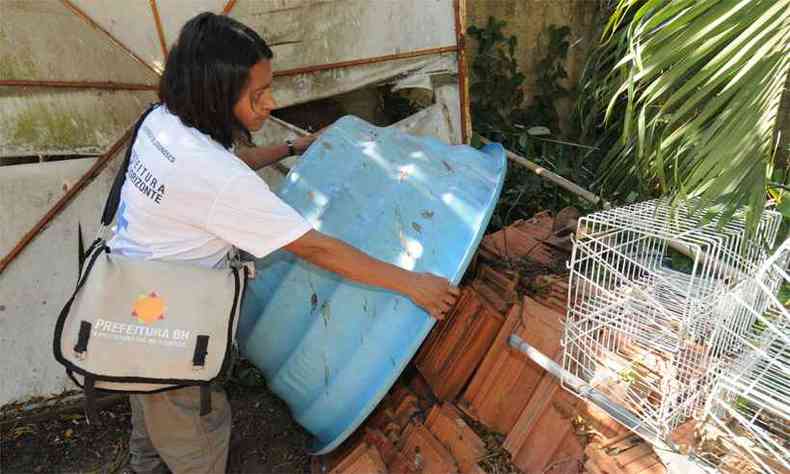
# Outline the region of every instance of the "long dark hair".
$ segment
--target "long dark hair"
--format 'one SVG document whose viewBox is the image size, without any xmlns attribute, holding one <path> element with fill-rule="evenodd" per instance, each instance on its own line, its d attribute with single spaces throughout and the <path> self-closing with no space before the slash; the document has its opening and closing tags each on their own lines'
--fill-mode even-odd
<svg viewBox="0 0 790 474">
<path fill-rule="evenodd" d="M 263 59 L 272 59 L 273 53 L 263 39 L 252 29 L 229 17 L 206 12 L 198 15 L 185 24 L 176 43 L 169 52 L 165 69 L 159 84 L 159 98 L 171 112 L 178 116 L 185 125 L 193 127 L 210 136 L 225 147 L 230 148 L 238 134 L 250 141 L 250 133 L 236 118 L 232 110 L 248 80 L 250 68 Z"/>
</svg>

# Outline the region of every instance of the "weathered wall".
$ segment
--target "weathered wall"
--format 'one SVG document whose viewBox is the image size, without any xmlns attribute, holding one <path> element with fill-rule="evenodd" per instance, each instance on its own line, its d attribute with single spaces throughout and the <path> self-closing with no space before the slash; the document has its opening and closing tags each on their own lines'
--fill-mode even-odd
<svg viewBox="0 0 790 474">
<path fill-rule="evenodd" d="M 0 365 L 0 404 L 27 399 L 33 396 L 48 396 L 74 387 L 65 376 L 63 367 L 56 363 L 52 355 L 52 336 L 57 315 L 73 289 L 77 266 L 77 222 L 82 223 L 85 239 L 89 241 L 96 235 L 99 213 L 125 150 L 121 150 L 111 163 L 31 244 L 0 276 L 0 346 L 3 356 Z M 79 159 L 56 162 L 2 167 L 0 174 L 0 248 L 10 248 L 16 241 L 16 236 L 30 228 L 34 220 L 45 213 L 90 166 L 95 159 Z M 444 85 L 437 90 L 437 104 L 395 126 L 419 135 L 431 135 L 448 142 L 457 142 L 459 126 L 458 94 L 456 85 Z M 287 127 L 271 119 L 253 138 L 260 144 L 281 142 L 296 135 Z M 267 168 L 258 173 L 272 186 L 277 186 L 283 176 L 273 169 Z M 284 164 L 291 165 L 296 157 L 287 159 Z"/>
<path fill-rule="evenodd" d="M 506 21 L 507 25 L 504 31 L 506 35 L 516 35 L 518 42 L 516 53 L 520 69 L 527 77 L 524 90 L 529 104 L 536 91 L 535 82 L 537 75 L 537 64 L 545 56 L 548 42 L 546 31 L 550 25 L 569 26 L 572 31 L 569 38 L 571 45 L 565 66 L 569 77 L 563 82 L 565 87 L 573 87 L 581 74 L 587 57 L 599 33 L 595 30 L 601 11 L 599 0 L 467 0 L 467 25 L 485 26 L 490 16 Z M 573 104 L 573 99 L 559 99 L 557 106 L 564 123 L 562 128 L 567 128 L 567 123 Z M 471 65 L 477 46 L 472 38 L 468 38 L 467 54 Z"/>
<path fill-rule="evenodd" d="M 115 0 L 72 0 L 84 13 L 141 58 L 139 62 L 77 12 L 56 0 L 0 0 L 0 80 L 5 81 L 0 88 L 0 254 L 2 258 L 93 162 L 93 158 L 24 165 L 13 165 L 40 155 L 98 155 L 109 148 L 156 95 L 148 90 L 156 85 L 163 58 L 149 2 L 125 2 L 122 9 Z M 452 0 L 352 0 L 333 2 L 309 0 L 238 1 L 230 14 L 257 29 L 274 45 L 276 71 L 424 50 L 430 54 L 392 61 L 279 75 L 275 84 L 276 98 L 282 106 L 338 95 L 372 84 L 418 73 L 448 75 L 457 69 L 453 52 L 437 53 L 455 45 Z M 119 158 L 73 200 L 0 275 L 0 404 L 55 393 L 71 386 L 51 355 L 52 330 L 57 313 L 73 287 L 76 268 L 76 222 L 82 221 L 87 237 L 94 234 L 99 212 Z M 157 0 L 167 45 L 173 41 L 183 22 L 201 10 L 221 11 L 227 0 Z M 440 126 L 422 116 L 424 127 L 433 126 L 430 132 L 456 137 L 457 124 Z M 100 89 L 110 82 L 133 83 L 134 89 L 110 92 Z M 433 109 L 457 121 L 457 107 L 443 106 Z M 34 81 L 69 81 L 72 88 L 55 88 Z M 272 139 L 281 140 L 288 131 L 269 129 Z M 270 182 L 279 178 L 273 171 L 263 173 Z M 457 102 L 457 92 L 442 93 Z M 86 89 L 85 81 L 102 83 Z"/>
</svg>

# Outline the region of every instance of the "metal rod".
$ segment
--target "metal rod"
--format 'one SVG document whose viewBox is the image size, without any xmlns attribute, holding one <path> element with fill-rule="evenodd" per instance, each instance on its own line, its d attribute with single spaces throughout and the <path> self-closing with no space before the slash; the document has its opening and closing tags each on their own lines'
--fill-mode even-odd
<svg viewBox="0 0 790 474">
<path fill-rule="evenodd" d="M 644 426 L 640 419 L 631 414 L 625 407 L 611 401 L 607 396 L 596 390 L 588 384 L 565 369 L 541 352 L 531 346 L 516 334 L 512 334 L 508 340 L 509 345 L 524 354 L 549 373 L 562 381 L 566 387 L 570 387 L 575 395 L 597 406 L 618 422 L 645 440 L 656 448 L 656 452 L 671 474 L 703 474 L 710 471 L 705 469 L 703 463 L 699 458 L 678 453 L 676 449 L 658 437 L 656 432 Z"/>
<path fill-rule="evenodd" d="M 86 21 L 94 28 L 105 34 L 110 40 L 129 54 L 136 60 L 154 73 L 158 77 L 160 73 L 136 54 L 130 49 L 97 23 L 89 16 L 69 0 L 61 0 L 64 5 L 76 15 Z"/>
<path fill-rule="evenodd" d="M 469 139 L 471 135 L 471 118 L 469 106 L 469 93 L 467 71 L 467 62 L 465 49 L 466 43 L 465 29 L 466 17 L 466 0 L 454 0 L 455 31 L 456 35 L 457 53 L 457 61 L 459 85 L 459 100 L 461 123 L 461 134 L 463 143 L 469 143 Z"/>
<path fill-rule="evenodd" d="M 0 275 L 8 266 L 63 209 L 69 204 L 72 199 L 102 171 L 115 155 L 130 138 L 133 131 L 134 125 L 123 134 L 119 140 L 115 142 L 105 154 L 96 159 L 96 162 L 79 179 L 25 235 L 20 240 L 4 258 L 0 262 Z"/>
<path fill-rule="evenodd" d="M 167 45 L 163 28 L 160 17 L 156 0 L 149 0 L 149 2 L 152 12 L 158 36 L 163 55 L 164 60 L 166 60 L 168 53 Z"/>
<path fill-rule="evenodd" d="M 627 409 L 611 401 L 603 394 L 585 382 L 568 371 L 541 352 L 531 346 L 516 334 L 512 334 L 508 340 L 509 345 L 525 354 L 533 361 L 545 370 L 562 381 L 567 386 L 571 388 L 579 397 L 591 402 L 603 410 L 609 415 L 624 426 L 638 434 L 648 441 L 659 440 L 655 432 L 644 426 L 638 418 L 633 416 Z"/>
<path fill-rule="evenodd" d="M 598 196 L 567 179 L 550 171 L 543 167 L 527 159 L 508 150 L 506 150 L 507 157 L 511 160 L 527 168 L 536 174 L 568 191 L 573 193 L 594 204 L 599 204 L 606 208 L 611 207 L 611 204 Z M 483 143 L 489 144 L 494 142 L 482 136 L 480 138 Z"/>
<path fill-rule="evenodd" d="M 39 87 L 62 88 L 91 89 L 123 90 L 140 91 L 157 91 L 157 85 L 141 84 L 123 83 L 95 81 L 63 81 L 41 80 L 0 80 L 0 86 L 23 87 Z"/>
<path fill-rule="evenodd" d="M 236 4 L 236 0 L 228 0 L 223 9 L 222 12 L 223 15 L 228 15 L 235 5 Z"/>
<path fill-rule="evenodd" d="M 368 58 L 318 65 L 308 66 L 278 71 L 273 72 L 274 77 L 283 77 L 318 72 L 326 70 L 341 69 L 361 65 L 372 64 L 410 58 L 454 52 L 458 51 L 458 45 L 452 46 L 426 49 Z"/>
</svg>

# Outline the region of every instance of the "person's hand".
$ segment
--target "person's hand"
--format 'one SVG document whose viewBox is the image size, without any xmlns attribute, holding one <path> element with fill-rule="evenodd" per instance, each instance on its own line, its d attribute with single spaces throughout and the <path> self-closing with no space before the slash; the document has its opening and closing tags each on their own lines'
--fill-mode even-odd
<svg viewBox="0 0 790 474">
<path fill-rule="evenodd" d="M 460 293 L 459 289 L 451 285 L 447 279 L 428 273 L 415 273 L 416 278 L 412 285 L 408 294 L 409 298 L 417 305 L 421 307 L 437 320 L 443 319 L 448 311 L 454 304 Z"/>
<path fill-rule="evenodd" d="M 316 132 L 308 135 L 302 136 L 294 140 L 294 150 L 299 154 L 304 153 L 307 149 L 320 135 L 327 128 L 324 128 Z"/>
</svg>

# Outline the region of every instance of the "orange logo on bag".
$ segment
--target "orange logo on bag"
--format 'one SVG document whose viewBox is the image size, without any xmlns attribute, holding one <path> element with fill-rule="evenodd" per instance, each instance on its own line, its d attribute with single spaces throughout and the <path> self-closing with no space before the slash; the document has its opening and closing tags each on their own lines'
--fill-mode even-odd
<svg viewBox="0 0 790 474">
<path fill-rule="evenodd" d="M 136 318 L 139 323 L 148 325 L 158 320 L 164 319 L 164 313 L 166 308 L 163 299 L 154 292 L 147 295 L 142 295 L 137 298 L 133 307 L 132 316 Z"/>
</svg>

